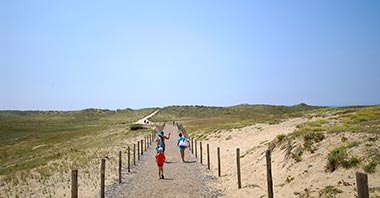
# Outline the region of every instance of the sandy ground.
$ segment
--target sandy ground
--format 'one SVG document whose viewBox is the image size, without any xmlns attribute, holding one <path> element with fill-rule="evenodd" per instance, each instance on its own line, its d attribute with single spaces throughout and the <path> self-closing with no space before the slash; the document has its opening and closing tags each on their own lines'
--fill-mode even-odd
<svg viewBox="0 0 380 198">
<path fill-rule="evenodd" d="M 177 137 L 177 128 L 167 123 L 164 130 L 167 135 L 171 131 L 171 139 L 167 141 L 166 157 L 168 162 L 164 165 L 165 180 L 158 179 L 157 168 L 154 157 L 155 153 L 153 146 L 143 155 L 142 160 L 137 162 L 137 166 L 132 166 L 132 173 L 127 173 L 125 156 L 123 163 L 123 184 L 118 184 L 117 163 L 118 165 L 117 154 L 121 148 L 109 148 L 107 152 L 112 153 L 106 163 L 106 197 L 154 197 L 158 196 L 171 197 L 267 197 L 266 165 L 265 152 L 268 147 L 268 143 L 275 139 L 277 135 L 282 134 L 286 135 L 294 131 L 297 125 L 306 121 L 306 119 L 298 118 L 274 125 L 262 124 L 257 124 L 239 129 L 219 131 L 209 136 L 207 141 L 203 141 L 203 164 L 199 163 L 200 150 L 198 145 L 198 159 L 187 149 L 186 154 L 187 163 L 182 163 L 176 145 Z M 328 134 L 324 140 L 316 144 L 317 149 L 314 153 L 306 152 L 302 155 L 302 161 L 297 162 L 293 159 L 285 159 L 284 149 L 279 144 L 274 148 L 272 154 L 272 168 L 274 192 L 275 197 L 287 198 L 300 197 L 356 197 L 356 190 L 355 171 L 363 172 L 362 167 L 368 161 L 362 153 L 375 152 L 379 153 L 380 143 L 380 137 L 368 134 L 338 133 L 340 134 Z M 54 174 L 44 181 L 36 174 L 24 184 L 10 185 L 0 181 L 0 197 L 31 197 L 70 197 L 71 180 L 69 173 L 62 172 Z M 347 169 L 339 168 L 333 172 L 326 172 L 325 166 L 327 162 L 328 153 L 335 148 L 346 145 L 353 141 L 361 142 L 359 146 L 346 150 L 350 156 L 355 156 L 362 162 L 359 167 Z M 99 176 L 100 160 L 101 156 L 91 162 L 91 168 L 79 171 L 79 197 L 99 197 L 100 181 Z M 374 189 L 370 193 L 370 197 L 380 198 L 380 166 L 377 166 L 375 174 L 368 174 L 369 188 Z M 236 168 L 236 148 L 240 148 L 241 174 L 242 188 L 238 190 Z M 221 151 L 221 167 L 222 176 L 218 178 L 216 151 L 218 146 Z M 330 196 L 322 193 L 326 186 L 331 186 L 340 192 Z M 208 143 L 210 148 L 211 171 L 207 170 L 207 162 L 206 149 Z M 136 142 L 142 137 L 126 140 L 125 145 Z M 302 143 L 302 139 L 291 143 L 295 146 Z"/>
<path fill-rule="evenodd" d="M 155 160 L 155 151 L 154 146 L 150 148 L 148 152 L 143 157 L 143 163 L 135 170 L 131 173 L 124 173 L 123 184 L 109 186 L 107 192 L 106 196 L 118 198 L 131 197 L 176 197 L 181 198 L 192 197 L 196 198 L 201 197 L 218 197 L 219 193 L 215 191 L 211 191 L 206 184 L 211 182 L 217 178 L 211 175 L 204 166 L 200 166 L 195 158 L 188 151 L 185 151 L 185 156 L 186 162 L 184 163 L 181 161 L 179 152 L 176 145 L 178 136 L 177 127 L 166 123 L 164 130 L 165 134 L 171 133 L 171 138 L 166 141 L 166 149 L 165 154 L 167 159 L 164 168 L 165 179 L 159 179 L 157 167 Z"/>
<path fill-rule="evenodd" d="M 294 131 L 296 125 L 306 121 L 305 119 L 294 119 L 276 125 L 260 124 L 255 125 L 233 130 L 225 131 L 212 135 L 208 140 L 203 142 L 204 145 L 210 144 L 211 166 L 211 171 L 213 175 L 217 175 L 217 169 L 216 148 L 220 147 L 221 151 L 222 171 L 222 176 L 217 180 L 209 185 L 212 189 L 217 190 L 222 192 L 222 197 L 268 197 L 267 190 L 266 160 L 265 156 L 265 152 L 268 148 L 268 143 L 277 137 L 275 136 L 281 133 L 285 135 Z M 360 146 L 348 150 L 349 155 L 357 156 L 361 161 L 367 160 L 360 154 L 368 151 L 363 141 L 371 135 L 365 134 L 342 133 L 338 135 L 330 134 L 322 142 L 318 143 L 316 152 L 312 154 L 309 152 L 304 152 L 301 162 L 296 162 L 292 159 L 285 159 L 283 149 L 275 147 L 272 153 L 272 169 L 274 192 L 275 197 L 287 198 L 298 197 L 330 197 L 321 192 L 326 186 L 332 186 L 342 191 L 331 197 L 355 197 L 356 193 L 355 171 L 363 172 L 362 167 L 348 169 L 340 168 L 332 173 L 325 171 L 328 153 L 336 147 L 348 144 L 341 141 L 344 135 L 350 142 L 355 140 L 363 142 Z M 378 166 L 375 174 L 368 174 L 369 180 L 369 187 L 379 189 L 371 193 L 371 197 L 380 197 L 380 167 Z M 240 148 L 241 164 L 241 176 L 242 188 L 238 189 L 237 179 L 236 152 L 236 148 Z M 373 149 L 380 148 L 380 141 L 378 140 L 373 143 Z M 203 151 L 203 159 L 206 159 L 206 153 Z"/>
</svg>

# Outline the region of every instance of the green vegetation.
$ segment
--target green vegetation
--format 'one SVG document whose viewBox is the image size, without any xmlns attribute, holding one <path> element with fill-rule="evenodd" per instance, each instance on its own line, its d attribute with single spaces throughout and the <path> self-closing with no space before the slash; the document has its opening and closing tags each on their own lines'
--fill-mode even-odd
<svg viewBox="0 0 380 198">
<path fill-rule="evenodd" d="M 359 159 L 356 158 L 356 157 L 352 157 L 347 161 L 345 160 L 342 165 L 344 168 L 348 168 L 355 167 L 359 164 Z"/>
<path fill-rule="evenodd" d="M 276 136 L 276 138 L 278 142 L 282 142 L 285 138 L 286 136 L 284 134 L 280 134 Z"/>
<path fill-rule="evenodd" d="M 371 193 L 380 192 L 380 187 L 370 187 L 369 189 L 370 195 Z"/>
<path fill-rule="evenodd" d="M 158 108 L 151 108 L 138 110 L 127 109 L 114 111 L 101 109 L 89 109 L 77 111 L 0 111 L 0 175 L 11 175 L 17 171 L 25 175 L 30 175 L 27 171 L 37 168 L 37 172 L 45 176 L 51 175 L 53 170 L 47 169 L 45 165 L 51 164 L 58 169 L 68 170 L 74 167 L 82 167 L 87 165 L 89 161 L 108 155 L 106 148 L 112 146 L 126 148 L 123 140 L 151 132 L 140 125 L 133 125 L 132 123 L 153 112 Z M 303 140 L 303 144 L 293 147 L 291 143 L 287 146 L 290 157 L 297 161 L 301 161 L 303 153 L 308 151 L 313 152 L 317 149 L 318 143 L 324 140 L 327 134 L 343 132 L 380 134 L 380 106 L 358 106 L 334 108 L 309 106 L 305 104 L 290 106 L 253 105 L 244 104 L 230 107 L 181 106 L 171 106 L 160 109 L 159 113 L 151 118 L 152 122 L 159 123 L 170 122 L 174 120 L 183 124 L 188 132 L 194 137 L 204 141 L 211 133 L 215 133 L 224 140 L 230 140 L 232 136 L 224 135 L 220 130 L 228 130 L 258 123 L 276 124 L 290 118 L 306 117 L 312 120 L 298 126 L 294 133 L 286 136 L 281 134 L 277 136 L 277 144 L 289 142 L 296 138 Z M 378 150 L 370 150 L 376 146 L 377 136 L 372 136 L 365 142 L 354 141 L 343 147 L 335 149 L 328 156 L 329 169 L 334 170 L 339 166 L 347 168 L 359 165 L 359 159 L 347 155 L 345 150 L 359 146 L 362 142 L 370 152 L 367 159 L 370 159 L 364 169 L 370 171 L 374 170 L 380 162 L 380 155 Z M 61 163 L 53 164 L 58 160 L 62 160 L 70 163 Z M 249 154 L 251 150 L 242 156 Z"/>
<path fill-rule="evenodd" d="M 326 168 L 332 172 L 336 170 L 338 167 L 340 165 L 344 163 L 346 156 L 346 152 L 345 147 L 338 147 L 330 152 L 328 156 L 328 161 L 327 166 Z"/>
<path fill-rule="evenodd" d="M 144 129 L 144 126 L 141 124 L 132 124 L 130 127 L 130 129 L 134 131 L 137 130 Z"/>
<path fill-rule="evenodd" d="M 75 167 L 85 166 L 88 162 L 99 157 L 103 153 L 100 152 L 98 154 L 89 152 L 91 149 L 99 151 L 103 148 L 114 146 L 123 146 L 122 140 L 144 133 L 148 133 L 147 129 L 136 132 L 129 131 L 129 125 L 139 119 L 153 112 L 155 109 L 132 110 L 130 109 L 113 111 L 96 109 L 88 109 L 80 111 L 71 111 L 67 112 L 55 111 L 0 111 L 0 175 L 8 175 L 20 171 L 28 171 L 38 167 L 42 167 L 55 160 L 63 160 L 67 161 L 64 166 L 67 170 L 69 165 Z M 42 174 L 46 174 L 50 171 L 41 169 Z M 108 154 L 103 151 L 104 156 Z"/>
<path fill-rule="evenodd" d="M 257 123 L 264 123 L 275 124 L 289 118 L 300 117 L 316 109 L 320 109 L 323 107 L 315 107 L 302 104 L 291 106 L 253 105 L 244 104 L 230 107 L 218 107 L 196 106 L 171 106 L 161 109 L 159 113 L 155 115 L 152 119 L 153 122 L 162 122 L 175 120 L 183 123 L 188 131 L 195 137 L 201 139 L 205 139 L 209 133 L 215 132 L 223 129 L 228 130 L 234 128 L 239 128 Z"/>
<path fill-rule="evenodd" d="M 336 119 L 341 121 L 339 124 L 330 126 L 326 131 L 333 132 L 360 132 L 380 134 L 380 108 L 378 105 L 371 107 L 350 107 L 340 108 L 344 111 L 338 111 L 334 114 Z"/>
<path fill-rule="evenodd" d="M 347 147 L 347 148 L 351 148 L 356 147 L 361 143 L 357 141 L 354 141 L 350 143 Z"/>
<path fill-rule="evenodd" d="M 363 167 L 363 170 L 367 173 L 374 173 L 377 165 L 377 163 L 372 161 L 373 162 L 371 162 Z"/>
<path fill-rule="evenodd" d="M 335 198 L 338 193 L 342 193 L 342 190 L 339 189 L 333 186 L 326 186 L 324 189 L 320 190 L 319 195 L 319 197 L 328 198 Z"/>
<path fill-rule="evenodd" d="M 343 146 L 336 148 L 330 152 L 328 156 L 328 160 L 326 168 L 330 171 L 332 172 L 336 170 L 339 166 L 346 168 L 356 167 L 360 162 L 356 157 L 352 157 L 349 159 L 347 159 L 347 149 L 349 149 L 357 146 L 361 143 L 354 141 L 352 142 L 346 146 Z"/>
<path fill-rule="evenodd" d="M 326 120 L 318 120 L 316 121 L 312 121 L 306 122 L 300 125 L 298 125 L 296 131 L 291 135 L 294 136 L 298 136 L 305 135 L 305 133 L 318 132 L 324 131 L 327 129 L 323 128 L 327 125 L 328 121 Z"/>
<path fill-rule="evenodd" d="M 297 149 L 295 149 L 295 151 L 291 153 L 291 157 L 297 162 L 303 161 L 302 160 L 303 148 L 301 147 L 297 147 Z"/>
</svg>

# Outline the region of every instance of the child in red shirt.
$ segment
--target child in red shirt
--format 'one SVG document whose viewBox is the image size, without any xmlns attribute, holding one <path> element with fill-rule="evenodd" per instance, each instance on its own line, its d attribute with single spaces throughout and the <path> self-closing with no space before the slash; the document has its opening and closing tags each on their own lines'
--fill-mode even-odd
<svg viewBox="0 0 380 198">
<path fill-rule="evenodd" d="M 164 179 L 163 171 L 163 167 L 165 159 L 165 155 L 164 154 L 162 146 L 161 148 L 160 146 L 157 150 L 158 152 L 155 157 L 156 157 L 156 160 L 158 168 L 159 179 Z"/>
</svg>

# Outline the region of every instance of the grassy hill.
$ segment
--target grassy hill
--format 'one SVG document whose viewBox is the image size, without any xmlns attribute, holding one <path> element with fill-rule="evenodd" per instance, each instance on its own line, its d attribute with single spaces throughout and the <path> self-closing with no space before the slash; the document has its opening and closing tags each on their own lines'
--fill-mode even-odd
<svg viewBox="0 0 380 198">
<path fill-rule="evenodd" d="M 6 175 L 19 170 L 29 170 L 46 164 L 51 161 L 58 159 L 74 157 L 80 155 L 80 151 L 93 148 L 101 148 L 118 144 L 118 140 L 123 138 L 136 136 L 145 130 L 133 131 L 129 131 L 130 124 L 153 112 L 156 109 L 151 108 L 147 109 L 136 110 L 128 109 L 115 111 L 98 109 L 89 109 L 78 111 L 0 111 L 0 175 Z M 111 132 L 113 131 L 119 131 L 119 133 Z M 113 142 L 109 142 L 112 138 Z M 85 162 L 80 163 L 85 165 Z"/>
<path fill-rule="evenodd" d="M 199 137 L 203 134 L 222 129 L 238 128 L 257 123 L 267 123 L 274 124 L 286 119 L 294 117 L 300 117 L 312 112 L 314 110 L 324 109 L 325 107 L 310 106 L 302 103 L 297 105 L 291 106 L 256 105 L 243 104 L 229 107 L 219 107 L 197 106 L 171 106 L 161 109 L 160 112 L 153 117 L 152 121 L 157 122 L 173 121 L 174 120 L 183 123 L 188 131 L 194 135 Z"/>
</svg>

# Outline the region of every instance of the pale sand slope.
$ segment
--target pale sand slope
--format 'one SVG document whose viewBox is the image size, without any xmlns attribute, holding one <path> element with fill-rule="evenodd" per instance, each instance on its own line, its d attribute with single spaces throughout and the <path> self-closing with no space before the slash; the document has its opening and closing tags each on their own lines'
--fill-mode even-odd
<svg viewBox="0 0 380 198">
<path fill-rule="evenodd" d="M 267 197 L 266 163 L 265 152 L 268 148 L 268 143 L 276 138 L 276 135 L 281 134 L 285 135 L 294 131 L 297 125 L 308 120 L 298 118 L 274 125 L 260 124 L 227 131 L 221 131 L 210 136 L 208 140 L 203 142 L 203 145 L 210 144 L 211 166 L 212 175 L 217 175 L 217 169 L 216 148 L 220 147 L 221 151 L 222 171 L 222 175 L 217 182 L 212 183 L 209 185 L 217 190 L 222 191 L 223 197 Z M 320 196 L 320 191 L 330 184 L 343 192 L 336 194 L 336 197 L 353 197 L 357 194 L 356 190 L 355 171 L 363 172 L 362 167 L 364 163 L 357 168 L 345 169 L 340 167 L 332 173 L 325 171 L 328 153 L 335 148 L 339 146 L 345 145 L 354 140 L 364 142 L 368 135 L 364 134 L 341 133 L 337 135 L 330 134 L 321 142 L 316 145 L 319 148 L 313 154 L 305 151 L 301 162 L 297 162 L 293 159 L 284 160 L 284 151 L 277 146 L 272 153 L 272 168 L 274 191 L 275 197 L 288 198 L 295 197 L 327 197 L 323 195 Z M 241 158 L 241 174 L 242 188 L 238 190 L 236 171 L 236 148 L 240 148 L 240 156 L 246 155 Z M 378 166 L 375 174 L 369 174 L 369 187 L 376 187 L 380 189 L 380 167 Z M 366 152 L 365 143 L 361 143 L 359 146 L 348 150 L 348 153 L 359 158 L 361 162 L 367 160 L 362 158 L 360 153 Z M 375 150 L 380 146 L 380 138 L 372 143 Z M 371 197 L 379 197 L 380 192 L 378 189 L 376 192 L 372 192 Z M 346 143 L 341 141 L 343 135 L 349 140 Z M 203 159 L 207 158 L 204 145 Z M 298 143 L 294 141 L 293 146 Z M 298 142 L 302 143 L 302 139 Z"/>
</svg>

